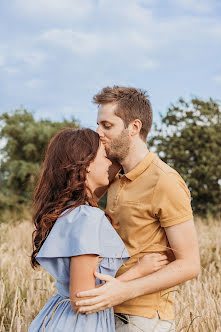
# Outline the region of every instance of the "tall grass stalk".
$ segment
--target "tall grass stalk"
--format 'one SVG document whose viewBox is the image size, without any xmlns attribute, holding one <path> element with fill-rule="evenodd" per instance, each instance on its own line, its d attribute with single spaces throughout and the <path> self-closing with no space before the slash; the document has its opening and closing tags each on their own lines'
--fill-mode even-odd
<svg viewBox="0 0 221 332">
<path fill-rule="evenodd" d="M 27 332 L 29 324 L 41 309 L 47 300 L 55 293 L 54 280 L 44 269 L 40 268 L 36 271 L 32 270 L 30 263 L 32 224 L 28 221 L 24 221 L 14 224 L 0 224 L 0 329 L 1 332 Z M 176 332 L 221 332 L 221 236 L 221 223 L 211 219 L 207 223 L 197 219 L 196 223 L 199 240 L 202 267 L 200 275 L 195 279 L 187 282 L 175 289 L 179 291 L 174 292 L 175 299 L 176 325 Z"/>
</svg>

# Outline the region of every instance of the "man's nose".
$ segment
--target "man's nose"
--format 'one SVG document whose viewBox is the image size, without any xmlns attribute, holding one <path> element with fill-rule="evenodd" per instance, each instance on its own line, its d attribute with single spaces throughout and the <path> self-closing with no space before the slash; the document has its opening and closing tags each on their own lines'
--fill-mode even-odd
<svg viewBox="0 0 221 332">
<path fill-rule="evenodd" d="M 99 125 L 96 130 L 96 131 L 99 135 L 100 137 L 104 137 L 104 135 Z"/>
</svg>

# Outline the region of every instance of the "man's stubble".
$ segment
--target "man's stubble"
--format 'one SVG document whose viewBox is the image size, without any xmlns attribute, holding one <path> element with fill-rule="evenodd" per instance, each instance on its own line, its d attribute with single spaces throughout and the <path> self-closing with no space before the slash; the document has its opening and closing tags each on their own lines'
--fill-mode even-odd
<svg viewBox="0 0 221 332">
<path fill-rule="evenodd" d="M 129 152 L 130 148 L 130 141 L 128 129 L 123 129 L 120 135 L 116 138 L 112 140 L 111 141 L 109 145 L 109 146 L 106 147 L 106 150 L 108 158 L 117 162 L 120 163 L 126 158 Z"/>
</svg>

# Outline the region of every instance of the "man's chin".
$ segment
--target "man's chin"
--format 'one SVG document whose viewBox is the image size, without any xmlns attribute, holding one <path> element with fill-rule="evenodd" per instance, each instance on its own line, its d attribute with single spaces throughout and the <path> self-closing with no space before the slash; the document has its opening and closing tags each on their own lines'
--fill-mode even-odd
<svg viewBox="0 0 221 332">
<path fill-rule="evenodd" d="M 106 147 L 105 146 L 107 156 L 109 160 L 110 159 L 111 160 L 115 158 L 112 152 Z"/>
<path fill-rule="evenodd" d="M 109 159 L 113 162 L 115 162 L 119 163 L 119 160 L 117 154 L 112 151 L 110 151 L 112 150 L 108 147 L 107 142 L 105 148 L 108 159 Z"/>
<path fill-rule="evenodd" d="M 115 155 L 109 154 L 110 155 L 107 154 L 108 159 L 109 159 L 114 163 L 118 163 L 119 165 L 119 160 Z"/>
</svg>

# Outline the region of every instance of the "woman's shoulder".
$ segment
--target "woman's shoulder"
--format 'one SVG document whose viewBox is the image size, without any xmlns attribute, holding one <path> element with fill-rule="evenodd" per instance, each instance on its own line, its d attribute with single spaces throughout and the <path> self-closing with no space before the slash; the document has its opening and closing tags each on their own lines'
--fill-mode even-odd
<svg viewBox="0 0 221 332">
<path fill-rule="evenodd" d="M 102 257 L 116 258 L 121 257 L 123 251 L 123 258 L 126 253 L 123 242 L 101 209 L 87 205 L 80 205 L 78 207 L 64 211 L 63 215 L 59 217 L 56 222 L 43 245 L 40 255 L 38 257 L 64 257 L 69 257 L 77 255 L 90 254 L 98 254 Z"/>
<path fill-rule="evenodd" d="M 95 207 L 88 205 L 84 204 L 86 205 L 81 205 L 77 208 L 79 208 L 79 212 L 83 214 L 96 214 L 102 216 L 104 215 L 104 211 L 99 208 L 100 207 Z"/>
<path fill-rule="evenodd" d="M 94 217 L 92 218 L 97 217 L 96 219 L 99 219 L 103 217 L 104 215 L 104 210 L 103 212 L 100 208 L 91 206 L 89 205 L 80 205 L 74 208 L 70 208 L 65 210 L 58 219 L 65 219 L 70 222 L 74 222 L 75 220 L 80 218 L 82 217 L 86 217 L 91 218 L 92 216 Z"/>
</svg>

